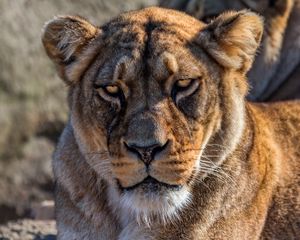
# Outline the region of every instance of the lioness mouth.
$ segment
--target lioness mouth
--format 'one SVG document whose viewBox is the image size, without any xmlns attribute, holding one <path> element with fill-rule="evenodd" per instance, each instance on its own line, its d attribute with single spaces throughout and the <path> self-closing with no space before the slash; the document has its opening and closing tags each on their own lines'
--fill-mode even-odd
<svg viewBox="0 0 300 240">
<path fill-rule="evenodd" d="M 180 185 L 173 185 L 162 182 L 161 182 L 150 176 L 148 176 L 142 181 L 132 186 L 128 187 L 123 187 L 119 184 L 120 189 L 123 191 L 131 191 L 139 187 L 141 187 L 143 190 L 153 192 L 157 192 L 163 188 L 167 188 L 171 190 L 177 191 L 181 189 L 183 187 Z"/>
</svg>

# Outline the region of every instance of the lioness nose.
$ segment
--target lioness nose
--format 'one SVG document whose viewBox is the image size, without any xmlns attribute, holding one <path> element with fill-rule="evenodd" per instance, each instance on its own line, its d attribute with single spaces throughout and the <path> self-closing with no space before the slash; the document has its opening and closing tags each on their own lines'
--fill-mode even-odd
<svg viewBox="0 0 300 240">
<path fill-rule="evenodd" d="M 164 142 L 166 143 L 159 143 L 148 146 L 139 146 L 137 145 L 124 142 L 125 146 L 126 146 L 127 150 L 138 155 L 141 160 L 148 166 L 154 158 L 156 154 L 160 153 L 161 152 L 167 147 L 168 143 L 168 141 Z"/>
</svg>

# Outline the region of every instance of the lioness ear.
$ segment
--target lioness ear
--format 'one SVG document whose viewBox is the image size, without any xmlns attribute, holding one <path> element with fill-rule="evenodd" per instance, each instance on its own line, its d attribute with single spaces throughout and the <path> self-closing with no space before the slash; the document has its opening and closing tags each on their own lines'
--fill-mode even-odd
<svg viewBox="0 0 300 240">
<path fill-rule="evenodd" d="M 74 16 L 61 16 L 53 19 L 46 23 L 42 35 L 42 41 L 46 51 L 51 60 L 54 62 L 58 69 L 60 76 L 69 84 L 73 84 L 76 80 L 76 74 L 79 70 L 73 67 L 80 62 L 82 68 L 83 68 L 82 64 L 84 65 L 82 57 L 79 59 L 81 55 L 84 51 L 89 43 L 100 33 L 100 29 L 92 25 L 92 24 L 80 17 Z"/>
<path fill-rule="evenodd" d="M 263 21 L 261 17 L 256 14 L 249 11 L 241 11 L 239 12 L 229 12 L 222 14 L 209 24 L 201 31 L 197 41 L 218 63 L 227 68 L 231 68 L 246 73 L 250 68 L 254 59 L 256 51 L 260 43 L 263 31 Z"/>
</svg>

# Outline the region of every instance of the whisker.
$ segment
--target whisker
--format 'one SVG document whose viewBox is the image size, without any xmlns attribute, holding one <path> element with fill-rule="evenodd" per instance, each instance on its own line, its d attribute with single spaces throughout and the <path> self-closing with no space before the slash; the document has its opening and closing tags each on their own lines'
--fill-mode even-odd
<svg viewBox="0 0 300 240">
<path fill-rule="evenodd" d="M 214 162 L 207 158 L 207 160 L 211 161 L 210 162 L 204 161 L 202 159 L 202 163 L 207 164 L 206 167 L 208 166 L 212 167 L 210 166 L 213 165 L 213 169 L 217 169 L 219 174 L 221 174 L 226 177 L 233 183 L 236 185 L 237 185 L 237 184 L 231 176 L 226 173 L 222 167 L 215 164 Z M 201 168 L 201 160 L 200 162 L 200 170 Z M 225 170 L 230 170 L 233 172 L 235 172 L 231 170 L 231 169 L 227 169 Z"/>
</svg>

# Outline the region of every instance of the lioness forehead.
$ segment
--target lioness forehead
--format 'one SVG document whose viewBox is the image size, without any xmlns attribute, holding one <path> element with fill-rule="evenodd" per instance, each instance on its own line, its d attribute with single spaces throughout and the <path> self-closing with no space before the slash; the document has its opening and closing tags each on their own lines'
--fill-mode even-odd
<svg viewBox="0 0 300 240">
<path fill-rule="evenodd" d="M 165 79 L 171 74 L 177 73 L 180 70 L 181 77 L 192 74 L 193 70 L 199 71 L 188 57 L 186 45 L 194 38 L 205 25 L 197 20 L 183 13 L 165 9 L 152 8 L 148 8 L 143 10 L 126 13 L 121 15 L 104 26 L 103 26 L 108 54 L 109 56 L 101 67 L 97 76 L 98 81 L 115 81 L 120 78 L 124 80 L 136 78 L 138 74 L 143 75 L 150 75 L 158 80 Z"/>
<path fill-rule="evenodd" d="M 203 28 L 205 24 L 190 16 L 184 13 L 176 11 L 170 9 L 166 9 L 154 7 L 150 7 L 145 9 L 124 13 L 119 16 L 108 23 L 108 26 L 112 27 L 113 26 L 117 26 L 118 29 L 119 26 L 134 25 L 142 27 L 147 32 L 152 29 L 158 27 L 167 27 L 165 26 L 171 27 L 174 31 L 177 27 L 181 32 L 183 29 L 188 33 L 197 33 L 199 29 Z"/>
</svg>

